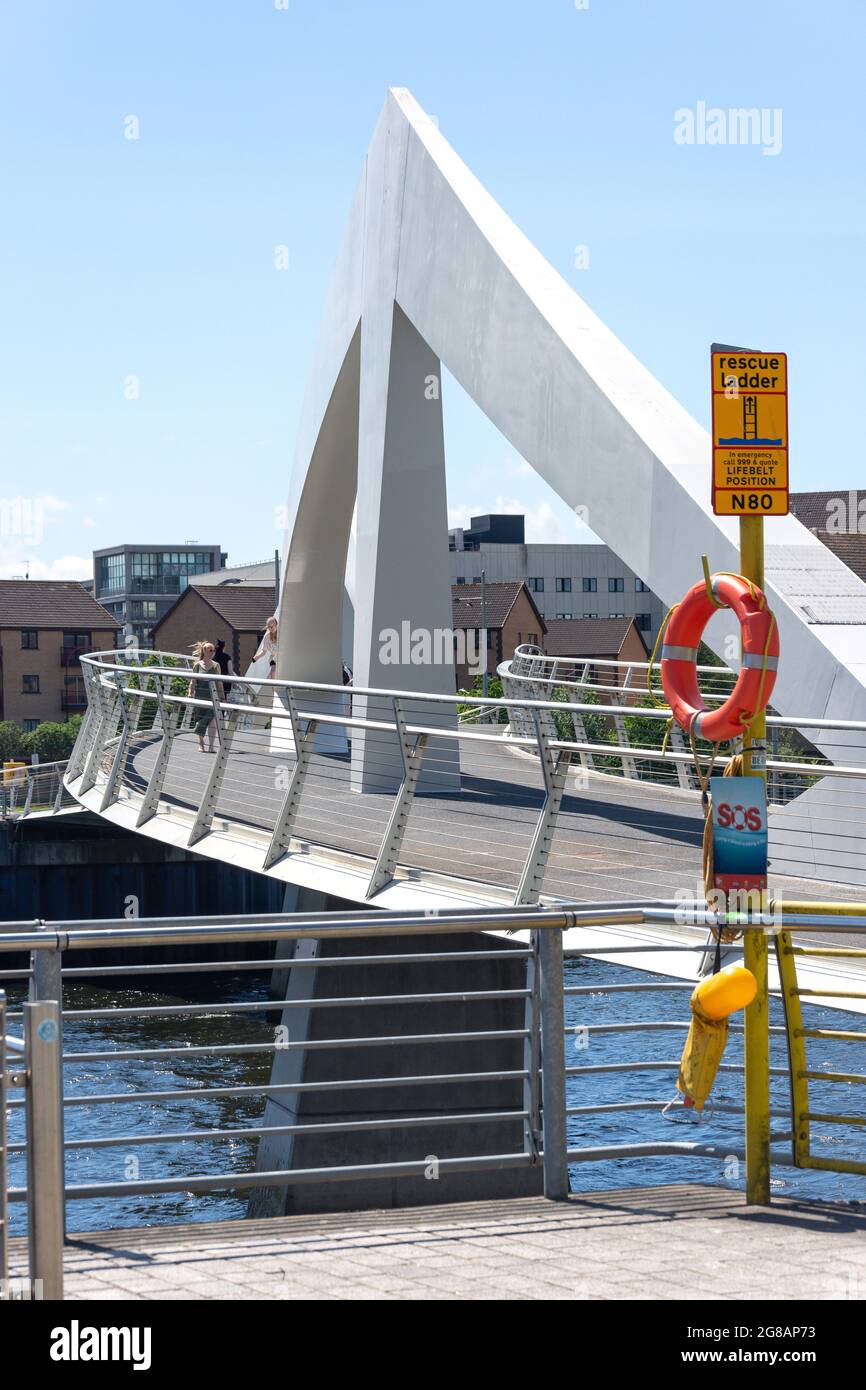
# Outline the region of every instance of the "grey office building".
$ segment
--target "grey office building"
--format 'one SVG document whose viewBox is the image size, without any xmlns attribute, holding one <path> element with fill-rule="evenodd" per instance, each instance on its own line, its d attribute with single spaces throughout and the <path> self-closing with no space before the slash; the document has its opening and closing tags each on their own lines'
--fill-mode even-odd
<svg viewBox="0 0 866 1390">
<path fill-rule="evenodd" d="M 628 568 L 606 544 L 525 543 L 524 516 L 491 514 L 472 518 L 471 527 L 448 530 L 452 584 L 478 583 L 483 570 L 489 582 L 524 579 L 538 608 L 544 619 L 592 617 L 633 617 L 646 643 L 651 649 L 666 611 L 663 604 L 638 575 Z"/>
<path fill-rule="evenodd" d="M 162 546 L 134 544 L 110 547 L 94 551 L 94 596 L 122 626 L 119 642 L 134 636 L 140 647 L 150 647 L 152 628 L 196 577 L 223 568 L 228 557 L 219 545 L 186 543 Z"/>
</svg>

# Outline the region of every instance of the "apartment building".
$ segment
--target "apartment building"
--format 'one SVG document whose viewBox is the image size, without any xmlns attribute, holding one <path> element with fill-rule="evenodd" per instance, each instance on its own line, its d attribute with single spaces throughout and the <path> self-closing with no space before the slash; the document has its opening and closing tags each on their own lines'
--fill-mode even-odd
<svg viewBox="0 0 866 1390">
<path fill-rule="evenodd" d="M 182 545 L 128 544 L 104 548 L 93 552 L 94 566 L 94 596 L 120 625 L 124 638 L 134 638 L 140 648 L 153 647 L 152 634 L 154 626 L 195 579 L 225 566 L 227 555 L 219 545 L 203 545 L 196 542 L 189 542 Z"/>
<path fill-rule="evenodd" d="M 0 720 L 11 720 L 28 733 L 44 722 L 66 722 L 72 715 L 85 712 L 86 700 L 79 658 L 85 652 L 115 648 L 120 628 L 118 622 L 75 581 L 0 580 Z"/>
<path fill-rule="evenodd" d="M 449 557 L 452 584 L 478 584 L 483 570 L 487 582 L 524 581 L 545 621 L 587 618 L 632 618 L 647 644 L 652 646 L 667 609 L 643 581 L 605 544 L 525 543 L 524 516 L 493 514 L 473 517 L 471 527 L 449 530 Z"/>
</svg>

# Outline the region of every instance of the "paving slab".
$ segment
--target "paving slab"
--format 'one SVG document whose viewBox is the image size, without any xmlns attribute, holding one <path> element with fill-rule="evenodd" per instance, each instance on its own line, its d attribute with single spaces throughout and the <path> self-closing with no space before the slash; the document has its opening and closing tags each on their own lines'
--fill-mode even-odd
<svg viewBox="0 0 866 1390">
<path fill-rule="evenodd" d="M 313 1300 L 525 1300 L 610 1298 L 743 1300 L 796 1298 L 830 1300 L 866 1298 L 866 1203 L 817 1203 L 777 1197 L 771 1207 L 748 1207 L 740 1193 L 698 1183 L 574 1195 L 560 1204 L 536 1197 L 384 1212 L 303 1216 L 87 1233 L 69 1238 L 65 1261 L 66 1298 L 74 1300 Z M 26 1273 L 26 1247 L 22 1240 L 11 1242 L 11 1274 Z"/>
</svg>

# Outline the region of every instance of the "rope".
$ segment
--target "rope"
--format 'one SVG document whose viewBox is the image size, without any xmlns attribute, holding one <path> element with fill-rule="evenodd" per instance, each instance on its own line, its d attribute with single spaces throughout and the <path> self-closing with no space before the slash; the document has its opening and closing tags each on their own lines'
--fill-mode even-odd
<svg viewBox="0 0 866 1390">
<path fill-rule="evenodd" d="M 756 710 L 749 716 L 740 713 L 740 721 L 746 731 L 750 729 L 751 725 L 758 716 L 758 712 L 762 709 L 761 699 L 766 676 L 770 642 L 776 625 L 775 615 L 770 613 L 771 620 L 762 656 L 762 664 L 761 673 L 756 700 Z"/>
<path fill-rule="evenodd" d="M 651 684 L 652 674 L 659 648 L 662 643 L 669 622 L 673 614 L 680 604 L 675 602 L 668 610 L 660 627 L 649 662 L 647 673 L 647 689 L 650 696 L 657 705 L 663 703 L 658 697 Z"/>
</svg>

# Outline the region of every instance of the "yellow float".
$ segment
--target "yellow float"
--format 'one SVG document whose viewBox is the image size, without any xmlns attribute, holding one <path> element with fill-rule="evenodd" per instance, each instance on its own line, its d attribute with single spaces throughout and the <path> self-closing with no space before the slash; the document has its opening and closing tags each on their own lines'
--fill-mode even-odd
<svg viewBox="0 0 866 1390">
<path fill-rule="evenodd" d="M 749 1005 L 756 997 L 757 985 L 754 975 L 743 965 L 730 965 L 701 981 L 692 993 L 690 1002 L 692 1017 L 680 1064 L 677 1087 L 684 1097 L 684 1106 L 701 1111 L 708 1097 L 726 1045 L 728 1033 L 728 1019 L 732 1013 Z"/>
</svg>

